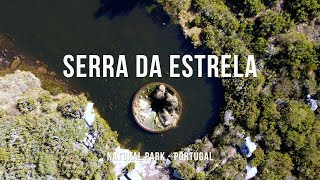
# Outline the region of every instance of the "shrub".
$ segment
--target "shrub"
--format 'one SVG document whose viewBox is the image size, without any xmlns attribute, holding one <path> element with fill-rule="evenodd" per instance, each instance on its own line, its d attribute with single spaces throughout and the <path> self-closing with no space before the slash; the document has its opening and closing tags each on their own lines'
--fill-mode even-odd
<svg viewBox="0 0 320 180">
<path fill-rule="evenodd" d="M 285 178 L 291 176 L 291 170 L 293 170 L 293 164 L 291 159 L 289 155 L 288 154 L 284 154 L 276 151 L 271 151 L 266 155 L 266 159 L 262 166 L 261 171 L 259 175 L 262 179 L 266 178 L 266 177 L 270 179 L 287 179 Z"/>
<path fill-rule="evenodd" d="M 58 172 L 57 165 L 57 161 L 55 156 L 54 155 L 42 152 L 38 154 L 38 163 L 37 168 L 40 174 L 45 176 L 46 175 L 50 175 L 54 176 Z"/>
<path fill-rule="evenodd" d="M 22 98 L 18 100 L 17 105 L 17 109 L 24 113 L 26 113 L 32 111 L 36 109 L 36 100 L 32 98 Z"/>
<path fill-rule="evenodd" d="M 315 50 L 312 43 L 308 41 L 306 36 L 302 34 L 295 32 L 290 33 L 282 35 L 277 40 L 278 45 L 280 49 L 279 53 L 276 58 L 277 60 L 270 63 L 279 70 L 280 68 L 285 67 L 289 70 L 290 76 L 294 78 L 299 78 L 303 71 L 308 71 L 310 66 L 314 66 L 313 69 L 317 69 L 318 62 L 318 58 Z"/>
<path fill-rule="evenodd" d="M 128 173 L 132 171 L 134 168 L 135 170 L 135 163 L 133 162 L 129 162 L 131 163 L 127 164 L 125 168 L 123 169 L 124 173 Z"/>
<path fill-rule="evenodd" d="M 255 33 L 257 36 L 264 37 L 268 37 L 276 35 L 280 33 L 286 32 L 287 30 L 291 28 L 292 24 L 289 15 L 286 13 L 279 13 L 269 10 L 264 14 L 257 18 L 255 22 Z"/>
<path fill-rule="evenodd" d="M 204 172 L 197 172 L 195 175 L 195 180 L 205 180 L 206 178 L 206 176 Z"/>
<path fill-rule="evenodd" d="M 269 6 L 273 6 L 277 4 L 277 2 L 278 4 L 280 0 L 262 0 L 265 5 Z"/>
<path fill-rule="evenodd" d="M 307 21 L 307 20 L 316 16 L 319 12 L 320 8 L 320 4 L 318 0 L 285 0 L 285 6 L 290 13 L 292 18 L 299 22 Z"/>
<path fill-rule="evenodd" d="M 192 164 L 191 164 L 187 162 L 183 162 L 179 164 L 178 167 L 176 167 L 177 172 L 180 174 L 183 179 L 192 179 L 195 175 L 195 170 Z"/>
<path fill-rule="evenodd" d="M 174 0 L 157 0 L 157 2 L 161 3 L 163 6 L 166 12 L 170 14 L 170 15 L 177 16 L 181 11 L 185 10 L 185 11 L 189 9 L 191 5 L 191 0 L 178 0 L 180 1 Z"/>
<path fill-rule="evenodd" d="M 61 101 L 58 106 L 58 111 L 60 111 L 64 117 L 72 118 L 77 119 L 81 119 L 84 114 L 85 109 L 86 105 L 86 99 L 84 95 L 79 95 L 81 96 L 71 97 L 67 97 L 61 100 Z"/>
</svg>

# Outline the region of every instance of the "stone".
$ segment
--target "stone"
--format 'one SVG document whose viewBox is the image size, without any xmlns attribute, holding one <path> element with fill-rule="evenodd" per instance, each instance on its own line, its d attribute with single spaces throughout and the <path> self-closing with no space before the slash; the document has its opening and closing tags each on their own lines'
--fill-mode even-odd
<svg viewBox="0 0 320 180">
<path fill-rule="evenodd" d="M 17 58 L 12 62 L 11 67 L 12 70 L 17 68 L 21 63 L 21 60 L 18 58 Z"/>
<path fill-rule="evenodd" d="M 183 179 L 179 173 L 175 170 L 174 169 L 173 176 L 179 179 Z"/>
<path fill-rule="evenodd" d="M 243 144 L 240 146 L 240 150 L 242 154 L 248 156 L 246 157 L 251 157 L 253 152 L 256 150 L 257 146 L 254 142 L 252 142 L 250 137 L 246 137 Z"/>
<path fill-rule="evenodd" d="M 258 172 L 256 167 L 251 167 L 249 164 L 246 168 L 246 172 L 247 171 L 245 179 L 247 180 L 253 178 L 255 175 L 256 177 L 257 172 Z"/>
<path fill-rule="evenodd" d="M 38 67 L 37 69 L 37 73 L 42 74 L 46 74 L 47 73 L 47 69 L 43 67 Z"/>
<path fill-rule="evenodd" d="M 128 173 L 127 174 L 128 177 L 132 180 L 142 180 L 142 178 L 139 174 L 134 168 L 133 170 L 132 170 Z"/>
<path fill-rule="evenodd" d="M 93 114 L 93 107 L 94 103 L 88 103 L 86 107 L 86 109 L 84 113 L 83 118 L 87 123 L 89 126 L 93 126 L 92 125 L 95 120 L 95 114 Z"/>
<path fill-rule="evenodd" d="M 230 124 L 230 121 L 234 121 L 235 119 L 233 116 L 233 111 L 232 110 L 228 110 L 225 112 L 224 121 L 225 119 L 225 124 L 228 125 Z"/>
<path fill-rule="evenodd" d="M 166 95 L 166 101 L 168 105 L 168 108 L 174 109 L 178 107 L 178 100 L 176 96 L 172 95 L 171 94 L 167 92 Z"/>
<path fill-rule="evenodd" d="M 160 113 L 160 118 L 162 122 L 165 126 L 168 126 L 172 124 L 174 120 L 172 116 L 170 115 L 166 109 L 163 109 L 162 113 Z"/>
<path fill-rule="evenodd" d="M 124 176 L 122 176 L 118 178 L 120 179 L 118 180 L 126 180 L 128 179 Z"/>
<path fill-rule="evenodd" d="M 318 101 L 316 99 L 312 99 L 310 94 L 308 94 L 307 97 L 307 103 L 310 107 L 312 111 L 316 111 L 318 108 L 318 103 L 317 105 Z"/>
<path fill-rule="evenodd" d="M 165 95 L 166 89 L 164 85 L 160 85 L 155 91 L 155 96 L 154 94 L 155 99 L 160 99 L 158 100 L 165 98 Z"/>
</svg>

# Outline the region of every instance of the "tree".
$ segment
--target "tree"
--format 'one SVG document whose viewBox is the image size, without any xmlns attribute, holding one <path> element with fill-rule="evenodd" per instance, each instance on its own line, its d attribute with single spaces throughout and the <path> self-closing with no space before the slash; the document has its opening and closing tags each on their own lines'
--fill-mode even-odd
<svg viewBox="0 0 320 180">
<path fill-rule="evenodd" d="M 264 38 L 276 35 L 280 33 L 282 33 L 288 30 L 292 25 L 289 15 L 286 13 L 279 13 L 269 10 L 268 11 L 256 19 L 255 32 L 256 35 Z"/>
<path fill-rule="evenodd" d="M 191 0 L 157 0 L 157 2 L 161 3 L 163 6 L 166 12 L 170 14 L 170 15 L 177 16 L 181 11 L 185 10 L 185 11 L 189 9 L 191 5 Z"/>
<path fill-rule="evenodd" d="M 285 6 L 290 13 L 292 18 L 299 22 L 307 21 L 307 20 L 316 16 L 320 9 L 320 4 L 318 0 L 285 0 Z"/>
<path fill-rule="evenodd" d="M 280 0 L 263 0 L 263 3 L 268 6 L 272 6 L 276 5 L 279 1 Z"/>
<path fill-rule="evenodd" d="M 259 176 L 263 179 L 267 177 L 267 178 L 272 179 L 286 179 L 286 177 L 291 176 L 291 170 L 293 170 L 293 164 L 291 159 L 289 155 L 285 153 L 285 154 L 275 151 L 270 151 L 266 156 L 265 162 L 262 164 Z"/>
<path fill-rule="evenodd" d="M 254 156 L 252 160 L 251 159 L 251 164 L 253 167 L 257 167 L 264 163 L 265 159 L 265 154 L 263 149 L 259 147 L 253 152 L 253 156 Z"/>
<path fill-rule="evenodd" d="M 279 49 L 279 53 L 275 55 L 275 59 L 274 57 L 272 61 L 267 62 L 271 65 L 271 68 L 275 68 L 279 72 L 281 68 L 286 68 L 289 72 L 291 77 L 295 78 L 299 78 L 303 73 L 301 72 L 306 72 L 310 71 L 310 66 L 314 67 L 311 69 L 317 69 L 319 63 L 318 61 L 318 57 L 313 44 L 309 41 L 305 35 L 296 32 L 292 32 L 287 34 L 282 35 L 277 38 L 275 43 Z"/>
<path fill-rule="evenodd" d="M 315 118 L 314 114 L 311 110 L 306 104 L 294 101 L 290 101 L 287 106 L 287 107 L 282 110 L 282 118 L 278 121 L 278 125 L 282 134 L 286 146 L 293 149 L 298 150 L 307 145 L 306 137 L 311 133 L 313 124 L 315 120 Z"/>
<path fill-rule="evenodd" d="M 180 164 L 176 167 L 174 167 L 184 180 L 185 179 L 192 179 L 195 175 L 195 170 L 192 164 L 191 164 L 187 162 L 181 162 L 183 163 L 178 163 Z"/>
</svg>

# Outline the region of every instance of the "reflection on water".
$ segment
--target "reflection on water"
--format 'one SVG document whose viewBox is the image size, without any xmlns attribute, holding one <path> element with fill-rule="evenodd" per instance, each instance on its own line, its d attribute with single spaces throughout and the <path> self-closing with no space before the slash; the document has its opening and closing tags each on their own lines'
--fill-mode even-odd
<svg viewBox="0 0 320 180">
<path fill-rule="evenodd" d="M 75 78 L 65 79 L 71 86 L 90 93 L 92 100 L 102 115 L 109 123 L 113 130 L 119 131 L 119 141 L 128 147 L 139 148 L 143 151 L 169 151 L 188 144 L 210 131 L 218 118 L 219 110 L 223 102 L 222 89 L 220 79 L 190 78 L 168 78 L 169 66 L 169 54 L 192 54 L 191 48 L 183 38 L 178 27 L 171 25 L 163 27 L 162 22 L 154 23 L 136 1 L 128 1 L 126 8 L 120 9 L 123 1 L 113 1 L 117 6 L 110 6 L 109 1 L 98 2 L 82 0 L 50 0 L 46 1 L 34 0 L 18 0 L 14 1 L 0 0 L 0 32 L 4 32 L 14 39 L 17 46 L 27 54 L 44 61 L 54 70 L 61 76 L 64 68 L 62 60 L 66 54 L 99 54 L 126 55 L 129 74 L 129 78 L 93 78 L 79 79 Z M 177 128 L 162 134 L 153 134 L 144 131 L 134 122 L 131 111 L 131 100 L 136 91 L 143 85 L 155 81 L 160 81 L 172 85 L 181 94 L 184 106 L 182 118 Z M 135 64 L 134 60 L 136 54 L 146 54 L 149 58 L 153 54 L 159 54 L 160 56 L 163 78 L 135 78 Z"/>
</svg>

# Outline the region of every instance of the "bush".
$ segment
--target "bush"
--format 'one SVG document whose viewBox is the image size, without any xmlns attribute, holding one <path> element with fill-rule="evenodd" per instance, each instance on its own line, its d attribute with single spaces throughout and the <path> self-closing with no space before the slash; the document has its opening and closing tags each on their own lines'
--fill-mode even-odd
<svg viewBox="0 0 320 180">
<path fill-rule="evenodd" d="M 48 153 L 41 152 L 38 157 L 38 163 L 37 168 L 40 174 L 44 176 L 47 175 L 51 175 L 53 176 L 57 174 L 58 172 L 57 166 L 57 162 L 56 157 L 51 154 L 46 154 Z"/>
<path fill-rule="evenodd" d="M 319 65 L 317 54 L 314 48 L 312 43 L 308 40 L 306 36 L 302 34 L 295 32 L 290 33 L 282 35 L 277 40 L 278 47 L 280 48 L 279 54 L 276 57 L 276 61 L 272 61 L 271 64 L 279 70 L 280 68 L 285 67 L 289 70 L 290 76 L 294 78 L 299 78 L 302 73 L 308 71 L 310 66 L 314 66 L 313 69 L 317 69 L 318 63 Z"/>
<path fill-rule="evenodd" d="M 258 37 L 256 41 L 251 45 L 252 48 L 256 53 L 257 54 L 263 57 L 267 51 L 268 47 L 267 46 L 268 42 L 265 38 L 259 37 Z"/>
<path fill-rule="evenodd" d="M 251 164 L 253 167 L 257 167 L 264 163 L 265 157 L 265 155 L 264 150 L 259 147 L 259 148 L 256 149 L 253 153 L 254 158 L 251 160 Z"/>
<path fill-rule="evenodd" d="M 307 136 L 311 133 L 313 124 L 314 124 L 315 118 L 314 114 L 311 110 L 310 107 L 303 103 L 295 102 L 296 101 L 292 101 L 290 102 L 289 102 L 288 106 L 282 110 L 282 117 L 278 123 L 278 125 L 280 128 L 281 132 L 284 136 L 285 137 L 284 141 L 286 146 L 292 150 L 299 150 L 307 145 Z"/>
<path fill-rule="evenodd" d="M 177 172 L 180 174 L 183 179 L 192 179 L 195 175 L 195 170 L 192 164 L 191 164 L 187 162 L 183 162 L 181 163 L 180 163 L 178 167 L 176 167 Z"/>
<path fill-rule="evenodd" d="M 245 16 L 250 17 L 257 15 L 259 12 L 265 8 L 264 4 L 260 1 L 262 0 L 243 0 L 237 1 L 239 0 L 232 0 L 231 3 L 236 6 L 236 9 L 233 10 L 237 13 L 244 13 Z"/>
<path fill-rule="evenodd" d="M 280 0 L 263 0 L 263 3 L 268 6 L 274 6 L 278 3 L 279 3 Z"/>
<path fill-rule="evenodd" d="M 7 150 L 1 147 L 0 148 L 0 163 L 4 163 L 6 160 L 7 162 L 7 160 L 10 156 L 10 155 L 7 151 Z"/>
<path fill-rule="evenodd" d="M 291 176 L 291 170 L 293 170 L 293 164 L 291 159 L 289 155 L 287 154 L 283 154 L 279 152 L 275 151 L 271 151 L 266 155 L 266 159 L 261 168 L 261 173 L 260 171 L 259 177 L 263 179 L 267 177 L 267 178 L 272 179 L 287 179 L 285 178 Z"/>
<path fill-rule="evenodd" d="M 195 180 L 205 180 L 206 178 L 206 176 L 204 172 L 199 172 L 195 174 Z"/>
<path fill-rule="evenodd" d="M 72 118 L 77 119 L 81 119 L 84 114 L 85 109 L 86 105 L 86 99 L 84 95 L 79 95 L 81 96 L 71 97 L 67 97 L 60 102 L 57 109 L 61 112 L 64 117 Z"/>
<path fill-rule="evenodd" d="M 134 162 L 130 162 L 130 163 L 126 165 L 126 166 L 123 170 L 124 172 L 122 173 L 126 173 L 124 174 L 131 172 L 134 168 L 135 170 L 135 163 Z"/>
<path fill-rule="evenodd" d="M 161 0 L 157 0 L 157 2 L 161 3 L 163 6 L 166 12 L 170 14 L 170 15 L 177 16 L 181 11 L 185 10 L 185 11 L 189 9 L 191 5 L 191 0 Z"/>
<path fill-rule="evenodd" d="M 257 18 L 255 22 L 255 33 L 257 36 L 264 37 L 264 38 L 272 36 L 277 35 L 280 33 L 281 33 L 285 32 L 291 28 L 292 24 L 292 23 L 288 14 L 286 13 L 279 13 L 269 10 L 264 14 Z"/>
<path fill-rule="evenodd" d="M 196 0 L 193 5 L 196 10 L 200 13 L 203 18 L 203 23 L 209 25 L 209 24 L 215 27 L 215 29 L 219 29 L 225 33 L 227 35 L 231 35 L 237 31 L 240 25 L 238 21 L 235 16 L 230 10 L 224 3 L 222 0 L 215 1 L 203 0 Z"/>
<path fill-rule="evenodd" d="M 243 3 L 244 9 L 244 13 L 248 16 L 253 16 L 257 14 L 262 10 L 264 9 L 264 6 L 260 0 L 244 0 Z"/>
<path fill-rule="evenodd" d="M 36 100 L 32 98 L 22 98 L 18 100 L 17 105 L 17 109 L 24 113 L 26 113 L 32 111 L 36 109 Z"/>
<path fill-rule="evenodd" d="M 320 8 L 320 4 L 318 0 L 285 0 L 285 6 L 290 13 L 292 18 L 299 22 L 307 21 L 307 20 L 312 18 L 316 16 L 319 12 Z"/>
</svg>

